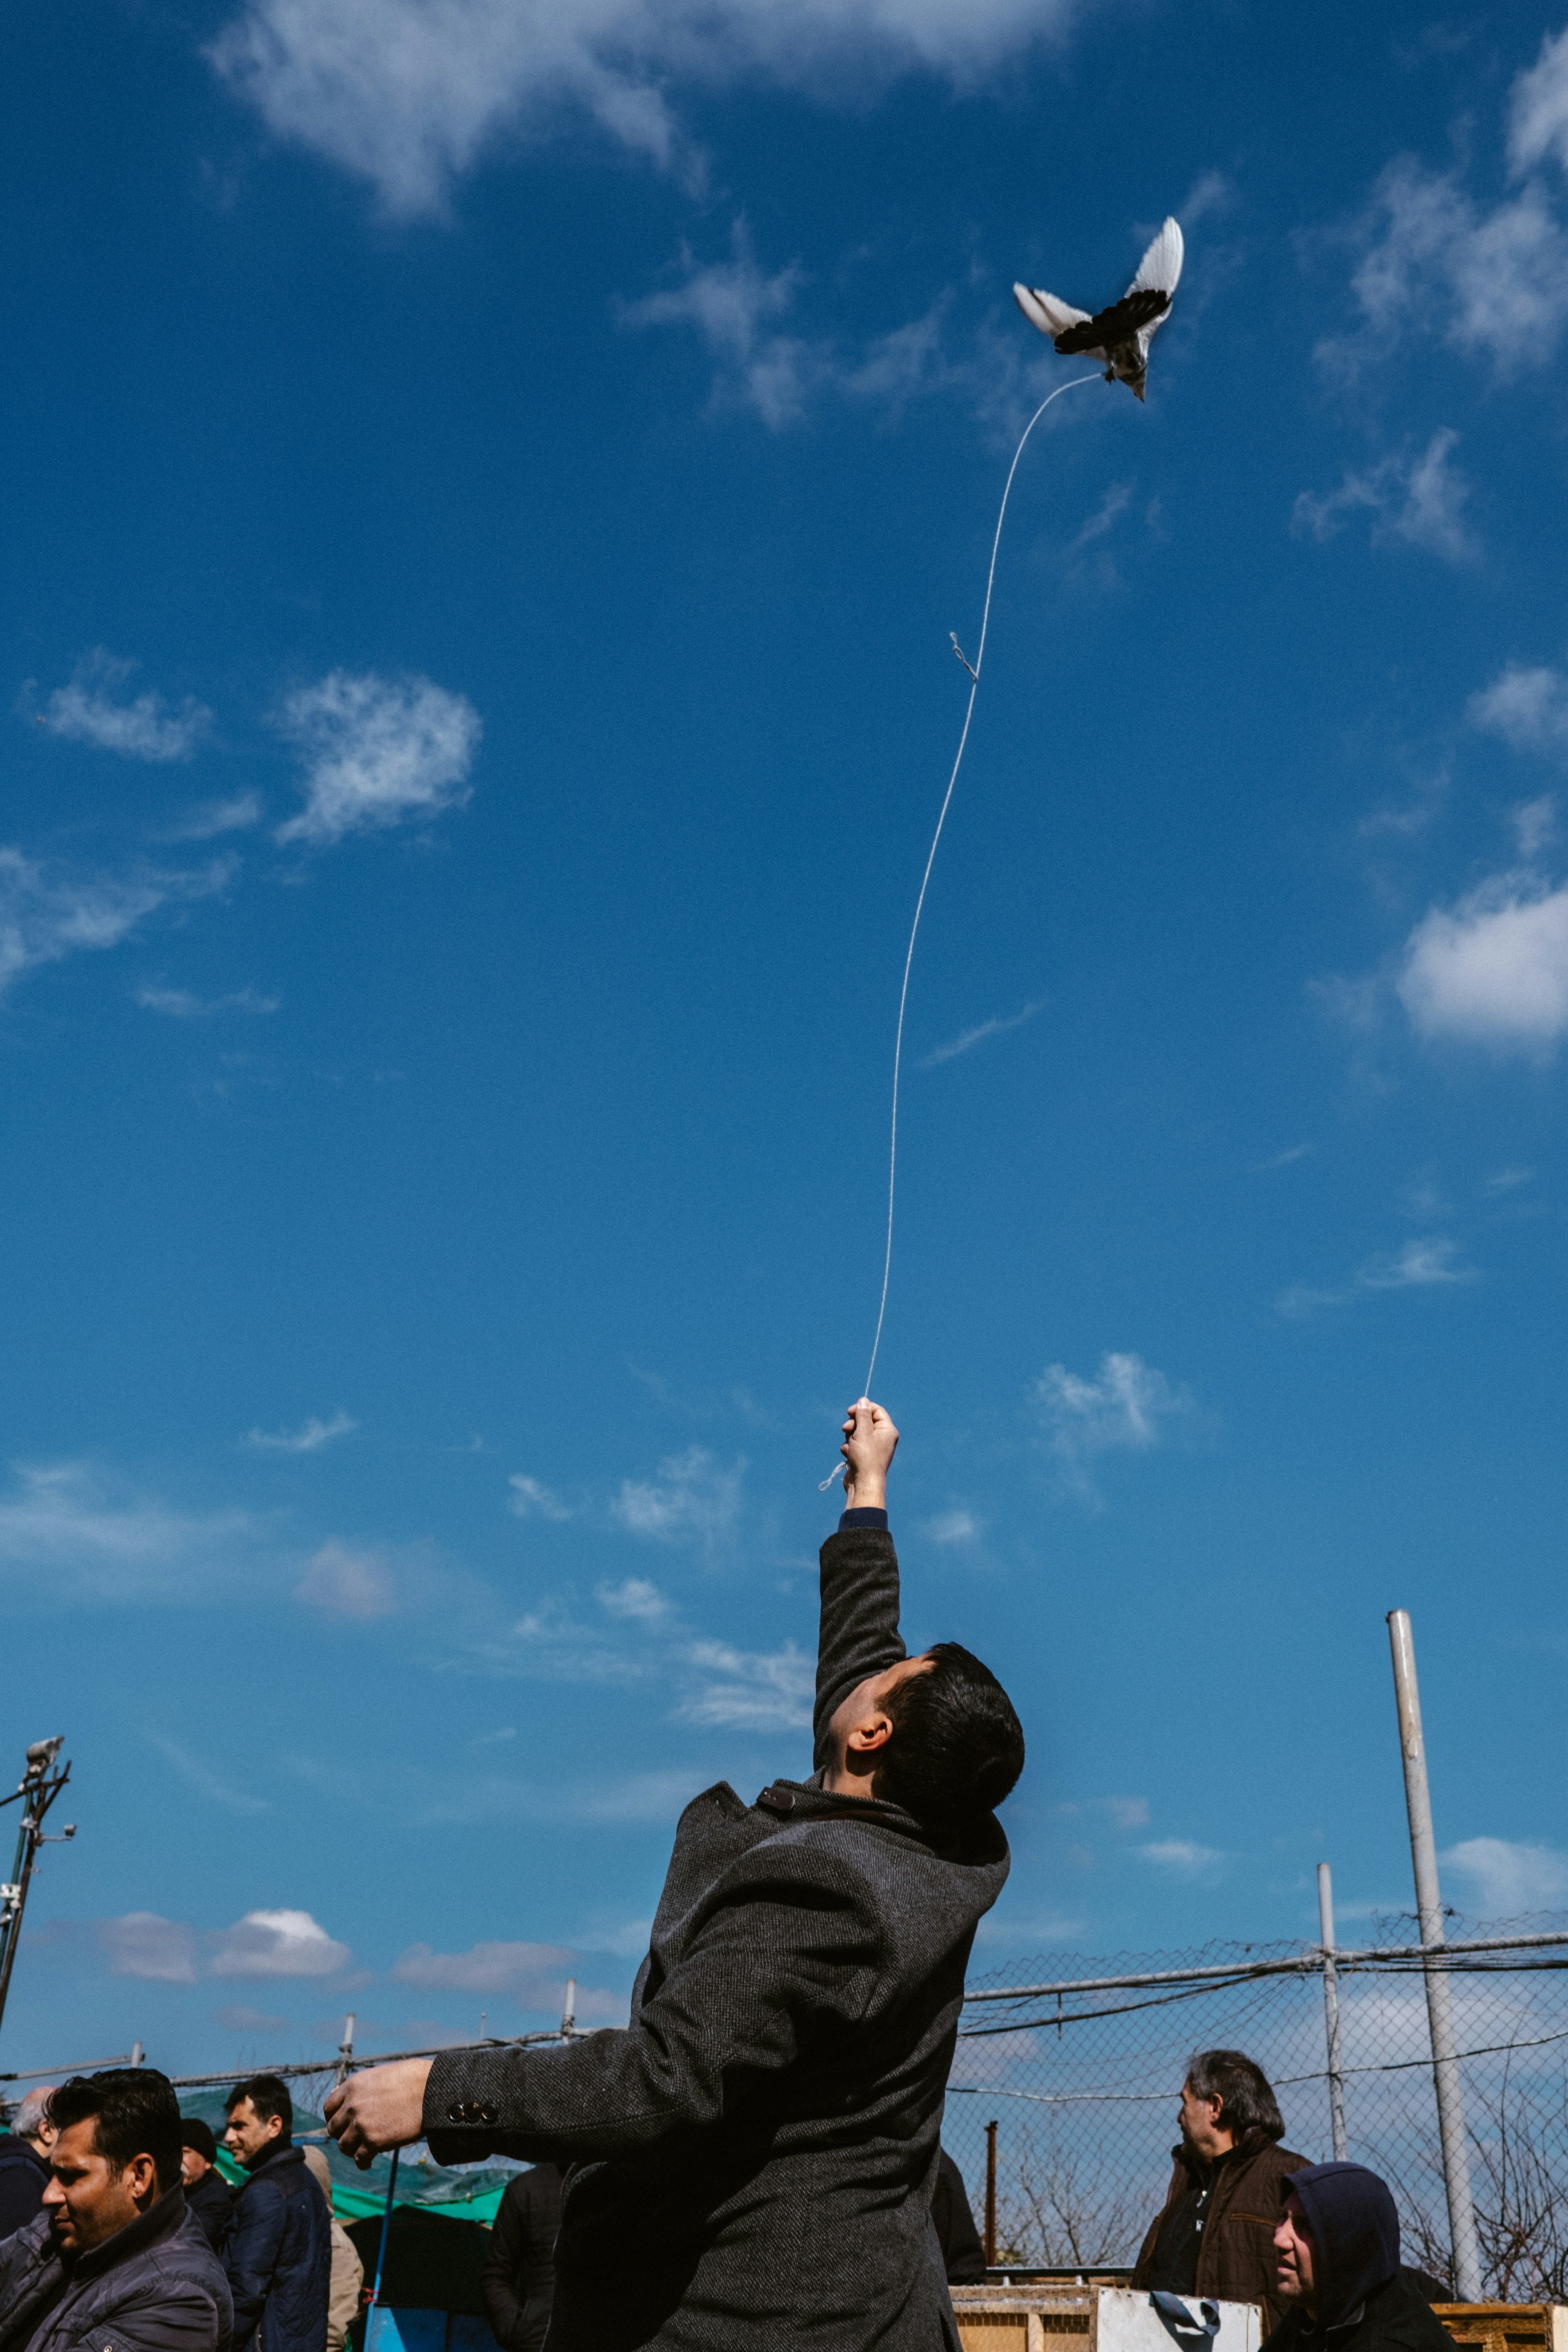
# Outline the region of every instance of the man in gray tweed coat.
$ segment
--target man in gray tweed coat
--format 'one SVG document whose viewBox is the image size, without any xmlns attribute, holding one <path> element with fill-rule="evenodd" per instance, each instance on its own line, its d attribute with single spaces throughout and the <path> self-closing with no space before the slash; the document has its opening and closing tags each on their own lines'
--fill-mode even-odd
<svg viewBox="0 0 1568 2352">
<path fill-rule="evenodd" d="M 1010 1703 L 989 1670 L 953 1643 L 910 1659 L 899 1633 L 898 1563 L 887 1526 L 884 1483 L 899 1437 L 885 1412 L 863 1398 L 845 1421 L 846 1512 L 821 1555 L 821 1622 L 811 1781 L 774 1780 L 750 1808 L 721 1782 L 684 1811 L 626 2027 L 528 2051 L 463 2050 L 356 2074 L 326 2102 L 331 2132 L 360 2160 L 425 2134 L 438 2162 L 502 2152 L 571 2167 L 555 2258 L 556 2290 L 547 2352 L 936 2352 L 957 2338 L 930 2216 L 944 2095 L 974 1929 L 1005 1882 L 1009 1852 L 994 1811 L 1022 1769 L 1023 1737 Z"/>
</svg>

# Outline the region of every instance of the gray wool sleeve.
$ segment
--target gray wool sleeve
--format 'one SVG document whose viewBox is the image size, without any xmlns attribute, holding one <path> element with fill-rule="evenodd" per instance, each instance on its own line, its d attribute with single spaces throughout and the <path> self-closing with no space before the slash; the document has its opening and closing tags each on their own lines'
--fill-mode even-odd
<svg viewBox="0 0 1568 2352">
<path fill-rule="evenodd" d="M 821 1769 L 827 1761 L 826 1729 L 836 1709 L 861 1681 L 901 1661 L 908 1654 L 899 1630 L 900 1579 L 893 1539 L 886 1529 L 862 1526 L 841 1529 L 827 1539 L 820 1552 L 820 1627 L 814 1728 L 814 1769 Z"/>
</svg>

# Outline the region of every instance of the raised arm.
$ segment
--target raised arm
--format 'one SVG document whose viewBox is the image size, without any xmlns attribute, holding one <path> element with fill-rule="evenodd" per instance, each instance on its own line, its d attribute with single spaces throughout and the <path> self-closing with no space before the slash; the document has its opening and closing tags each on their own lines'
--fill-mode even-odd
<svg viewBox="0 0 1568 2352">
<path fill-rule="evenodd" d="M 884 1409 L 863 1397 L 847 1413 L 844 1425 L 846 1522 L 820 1550 L 821 1607 L 814 1729 L 816 1769 L 830 1762 L 826 1730 L 837 1707 L 862 1682 L 902 1660 L 908 1653 L 899 1632 L 900 1588 L 897 1556 L 886 1522 L 887 1478 L 900 1434 Z"/>
</svg>

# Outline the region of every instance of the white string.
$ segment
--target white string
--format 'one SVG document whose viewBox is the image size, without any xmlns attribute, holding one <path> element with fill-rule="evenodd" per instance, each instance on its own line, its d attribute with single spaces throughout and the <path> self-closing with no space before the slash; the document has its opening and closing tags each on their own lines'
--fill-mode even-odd
<svg viewBox="0 0 1568 2352">
<path fill-rule="evenodd" d="M 936 853 L 966 747 L 984 655 L 999 544 L 1012 483 L 1026 442 L 1044 410 L 1068 390 L 1102 378 L 1098 370 L 1057 387 L 1040 404 L 1026 426 L 1014 455 L 1001 500 L 990 559 L 980 639 L 974 664 L 971 667 L 952 635 L 954 654 L 970 672 L 972 684 L 961 738 L 922 877 L 905 960 L 896 1034 L 892 1091 L 887 1232 L 883 1278 L 875 1335 L 863 1395 L 868 1397 L 883 1328 L 890 1273 L 896 1176 L 898 1107 L 905 1010 L 916 939 Z M 842 1460 L 818 1488 L 823 1493 L 847 1466 Z"/>
</svg>

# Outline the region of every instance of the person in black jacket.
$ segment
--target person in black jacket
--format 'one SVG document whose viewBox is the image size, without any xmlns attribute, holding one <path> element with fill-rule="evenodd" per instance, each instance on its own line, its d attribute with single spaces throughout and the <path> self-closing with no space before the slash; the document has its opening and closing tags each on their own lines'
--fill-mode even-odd
<svg viewBox="0 0 1568 2352">
<path fill-rule="evenodd" d="M 489 2252 L 481 2274 L 481 2296 L 485 2315 L 502 2352 L 542 2352 L 550 2320 L 553 2289 L 553 2252 L 562 2210 L 563 2177 L 560 2167 L 546 2161 L 517 2176 L 507 2185 L 495 2217 Z"/>
<path fill-rule="evenodd" d="M 150 2067 L 106 2069 L 89 2077 L 73 2077 L 52 2094 L 49 2113 L 57 2131 L 43 2211 L 0 2246 L 0 2352 L 231 2352 L 231 2302 L 226 2280 L 199 2225 L 185 2209 L 181 2179 L 178 2104 L 168 2078 Z"/>
<path fill-rule="evenodd" d="M 250 2176 L 239 2192 L 222 2257 L 234 2301 L 235 2352 L 245 2352 L 254 2340 L 259 2352 L 326 2352 L 331 2267 L 330 2213 L 322 2192 L 304 2162 L 304 2150 L 292 2144 L 292 2104 L 287 2086 L 276 2076 L 262 2074 L 237 2085 L 229 2096 L 225 2144 Z"/>
<path fill-rule="evenodd" d="M 37 2215 L 49 2177 L 48 2148 L 55 2134 L 47 2120 L 47 2106 L 54 2086 L 41 2086 L 27 2093 L 17 2105 L 9 2132 L 0 2136 L 0 2242 Z"/>
<path fill-rule="evenodd" d="M 942 2113 L 975 1928 L 1005 1883 L 1008 1845 L 994 1815 L 1024 1764 L 1024 1737 L 1007 1696 L 989 1669 L 953 1643 L 910 1659 L 899 1632 L 899 1564 L 887 1527 L 884 1484 L 898 1436 L 885 1411 L 862 1398 L 846 1419 L 847 1510 L 821 1553 L 821 1617 L 812 1779 L 773 1780 L 749 1807 L 723 1782 L 697 1796 L 682 1815 L 626 2029 L 595 2032 L 549 2050 L 462 2050 L 361 2072 L 327 2097 L 328 2126 L 358 2161 L 426 2134 L 436 2162 L 467 2161 L 493 2151 L 571 2165 L 556 2249 L 551 2352 L 733 2352 L 736 2346 L 809 2344 L 813 2352 L 956 2352 L 956 2329 L 930 2219 Z"/>
<path fill-rule="evenodd" d="M 234 2212 L 235 2192 L 216 2168 L 216 2142 L 211 2127 L 201 2118 L 188 2117 L 182 2120 L 182 2170 L 187 2210 L 195 2215 L 215 2251 L 220 2252 Z"/>
<path fill-rule="evenodd" d="M 1383 2180 L 1363 2166 L 1333 2161 L 1297 2170 L 1285 2182 L 1284 2212 L 1274 2237 L 1278 2266 L 1276 2294 L 1288 2315 L 1266 2340 L 1267 2352 L 1454 2352 L 1454 2340 L 1435 2315 L 1413 2277 L 1400 2268 L 1400 2231 L 1394 2199 Z"/>
<path fill-rule="evenodd" d="M 950 2284 L 984 2284 L 987 2276 L 984 2250 L 974 2223 L 966 2188 L 961 2170 L 944 2147 L 939 2150 L 938 2171 L 931 2201 L 931 2219 L 941 2250 L 945 2277 Z"/>
</svg>

